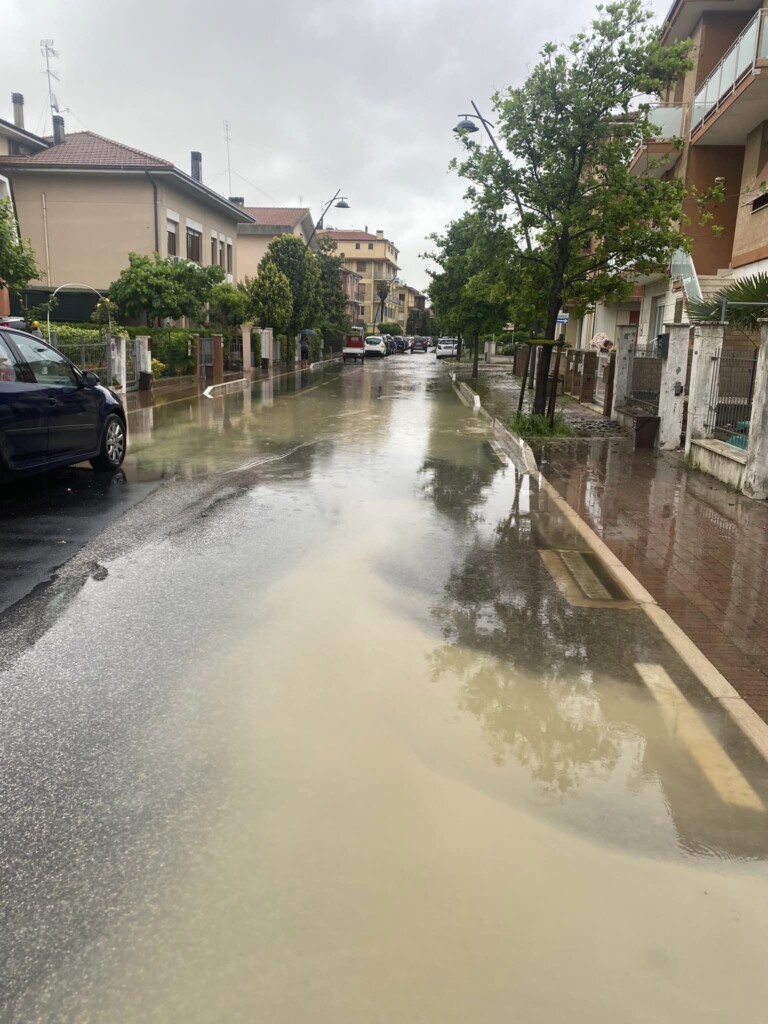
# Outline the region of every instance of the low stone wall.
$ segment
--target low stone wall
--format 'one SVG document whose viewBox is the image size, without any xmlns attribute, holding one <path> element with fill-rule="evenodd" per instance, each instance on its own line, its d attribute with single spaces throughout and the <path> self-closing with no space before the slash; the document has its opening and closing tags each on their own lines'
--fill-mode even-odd
<svg viewBox="0 0 768 1024">
<path fill-rule="evenodd" d="M 723 441 L 714 439 L 692 439 L 688 457 L 691 466 L 709 474 L 733 489 L 741 491 L 743 485 L 747 459 L 747 453 Z"/>
</svg>

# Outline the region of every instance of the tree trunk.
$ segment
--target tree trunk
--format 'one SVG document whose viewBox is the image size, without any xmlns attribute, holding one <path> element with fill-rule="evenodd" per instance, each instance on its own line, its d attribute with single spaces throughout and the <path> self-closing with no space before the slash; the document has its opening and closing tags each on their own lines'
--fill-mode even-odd
<svg viewBox="0 0 768 1024">
<path fill-rule="evenodd" d="M 533 410 L 534 414 L 546 415 L 547 409 L 547 398 L 548 382 L 552 353 L 552 346 L 545 345 L 541 347 L 536 382 Z M 545 340 L 554 340 L 557 326 L 557 318 L 559 313 L 561 297 L 560 289 L 551 290 L 547 313 Z"/>
<path fill-rule="evenodd" d="M 479 333 L 475 331 L 474 336 L 473 365 L 471 378 L 477 380 L 479 371 Z"/>
<path fill-rule="evenodd" d="M 463 337 L 460 332 L 457 337 L 457 344 L 456 361 L 459 362 L 461 358 L 463 345 Z"/>
</svg>

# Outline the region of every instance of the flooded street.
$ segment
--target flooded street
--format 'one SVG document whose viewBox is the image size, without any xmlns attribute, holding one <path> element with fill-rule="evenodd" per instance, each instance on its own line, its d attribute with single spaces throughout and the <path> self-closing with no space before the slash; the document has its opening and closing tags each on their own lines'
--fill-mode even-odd
<svg viewBox="0 0 768 1024">
<path fill-rule="evenodd" d="M 640 609 L 618 592 L 555 505 L 493 447 L 488 425 L 461 402 L 434 358 L 414 355 L 279 378 L 216 399 L 180 398 L 133 412 L 124 484 L 142 490 L 56 576 L 1 619 L 0 853 L 2 1020 L 25 1022 L 262 1022 L 272 1024 L 489 1024 L 497 1022 L 605 1024 L 706 1024 L 763 1019 L 768 993 L 764 956 L 768 941 L 768 767 Z"/>
</svg>

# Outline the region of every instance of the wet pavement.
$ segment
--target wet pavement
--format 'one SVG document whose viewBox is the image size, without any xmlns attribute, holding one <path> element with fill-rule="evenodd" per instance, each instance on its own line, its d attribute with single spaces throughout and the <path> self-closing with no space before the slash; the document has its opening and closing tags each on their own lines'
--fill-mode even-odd
<svg viewBox="0 0 768 1024">
<path fill-rule="evenodd" d="M 634 450 L 630 441 L 614 442 L 559 442 L 542 446 L 536 451 L 540 467 L 547 478 L 587 522 L 764 720 L 768 721 L 768 634 L 764 612 L 768 599 L 768 506 L 731 491 L 705 474 L 687 468 L 681 454 Z"/>
<path fill-rule="evenodd" d="M 548 1022 L 714 1022 L 761 1019 L 768 996 L 763 960 L 768 936 L 768 767 L 646 618 L 617 591 L 554 507 L 491 446 L 486 423 L 461 404 L 435 360 L 396 356 L 382 363 L 294 375 L 210 400 L 191 396 L 136 412 L 124 488 L 151 488 L 1 619 L 0 874 L 0 1019 L 11 1021 L 209 1022 Z"/>
</svg>

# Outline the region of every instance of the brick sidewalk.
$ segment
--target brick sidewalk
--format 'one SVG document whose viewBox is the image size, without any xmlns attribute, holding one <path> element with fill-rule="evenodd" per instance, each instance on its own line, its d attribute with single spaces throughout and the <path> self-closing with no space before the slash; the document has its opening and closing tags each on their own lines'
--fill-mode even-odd
<svg viewBox="0 0 768 1024">
<path fill-rule="evenodd" d="M 542 444 L 535 449 L 540 468 L 547 479 L 593 529 L 760 716 L 768 722 L 768 505 L 730 491 L 712 478 L 687 468 L 681 455 L 634 450 L 629 440 L 573 441 Z"/>
</svg>

